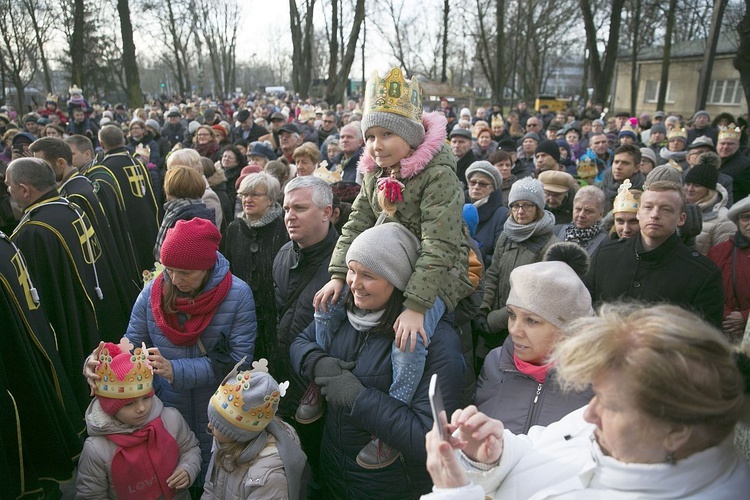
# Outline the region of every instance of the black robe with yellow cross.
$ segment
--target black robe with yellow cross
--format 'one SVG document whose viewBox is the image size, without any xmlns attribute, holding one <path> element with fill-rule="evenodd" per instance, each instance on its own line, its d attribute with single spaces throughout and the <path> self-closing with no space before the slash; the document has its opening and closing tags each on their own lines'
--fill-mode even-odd
<svg viewBox="0 0 750 500">
<path fill-rule="evenodd" d="M 74 467 L 82 447 L 82 437 L 86 427 L 83 417 L 85 406 L 81 407 L 63 367 L 57 348 L 55 336 L 47 320 L 35 288 L 38 283 L 30 274 L 23 256 L 6 235 L 0 232 L 0 317 L 3 321 L 0 354 L 0 466 L 3 488 L 0 498 L 46 498 L 59 489 L 59 482 L 71 479 Z M 82 378 L 79 367 L 78 379 Z"/>
</svg>

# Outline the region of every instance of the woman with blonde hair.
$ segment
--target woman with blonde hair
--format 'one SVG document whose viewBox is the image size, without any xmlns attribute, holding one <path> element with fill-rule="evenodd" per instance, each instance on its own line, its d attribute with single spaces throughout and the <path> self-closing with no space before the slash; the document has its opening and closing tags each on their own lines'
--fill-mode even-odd
<svg viewBox="0 0 750 500">
<path fill-rule="evenodd" d="M 192 148 L 196 150 L 200 155 L 200 156 L 208 158 L 215 162 L 220 160 L 220 147 L 217 140 L 215 131 L 212 127 L 205 125 L 201 125 L 196 130 L 193 136 L 193 143 Z"/>
<path fill-rule="evenodd" d="M 591 385 L 595 395 L 589 404 L 547 427 L 533 427 L 527 435 L 515 435 L 504 429 L 503 424 L 470 407 L 455 412 L 447 429 L 454 433 L 449 442 L 440 440 L 435 429 L 427 435 L 428 467 L 435 486 L 432 494 L 422 498 L 546 498 L 678 498 L 683 499 L 746 498 L 750 488 L 750 468 L 732 444 L 735 423 L 750 420 L 750 360 L 745 353 L 735 352 L 721 333 L 698 317 L 678 307 L 665 305 L 648 307 L 632 305 L 604 305 L 597 316 L 575 320 L 567 328 L 576 334 L 558 345 L 551 358 L 556 365 L 564 388 L 581 389 Z"/>
</svg>

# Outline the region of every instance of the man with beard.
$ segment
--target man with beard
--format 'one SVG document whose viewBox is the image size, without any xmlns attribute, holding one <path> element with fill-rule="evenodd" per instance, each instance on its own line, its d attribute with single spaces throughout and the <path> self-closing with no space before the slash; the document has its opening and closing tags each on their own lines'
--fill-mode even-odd
<svg viewBox="0 0 750 500">
<path fill-rule="evenodd" d="M 642 190 L 645 180 L 645 176 L 640 172 L 641 154 L 640 148 L 633 144 L 619 146 L 614 152 L 614 159 L 611 167 L 605 171 L 602 180 L 595 185 L 604 191 L 605 197 L 605 212 L 611 211 L 615 199 L 619 191 L 619 187 L 625 180 L 629 181 L 632 189 Z"/>
</svg>

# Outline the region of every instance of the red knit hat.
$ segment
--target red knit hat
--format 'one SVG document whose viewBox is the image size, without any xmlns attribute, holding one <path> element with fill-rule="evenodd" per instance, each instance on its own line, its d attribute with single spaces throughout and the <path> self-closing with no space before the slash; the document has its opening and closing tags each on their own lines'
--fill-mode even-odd
<svg viewBox="0 0 750 500">
<path fill-rule="evenodd" d="M 194 218 L 190 220 L 179 220 L 174 227 L 168 230 L 160 251 L 161 263 L 166 267 L 187 270 L 207 270 L 212 268 L 216 263 L 221 235 L 213 223 L 205 219 L 199 218 Z"/>
</svg>

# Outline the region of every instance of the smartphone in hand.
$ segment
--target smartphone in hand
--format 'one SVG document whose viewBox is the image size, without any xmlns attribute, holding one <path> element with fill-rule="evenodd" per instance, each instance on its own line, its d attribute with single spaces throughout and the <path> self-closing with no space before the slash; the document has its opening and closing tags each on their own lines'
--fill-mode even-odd
<svg viewBox="0 0 750 500">
<path fill-rule="evenodd" d="M 448 418 L 446 413 L 440 388 L 437 374 L 433 374 L 431 378 L 428 393 L 434 421 L 437 423 L 438 432 L 441 439 L 445 441 L 449 441 L 451 434 L 448 427 Z"/>
</svg>

